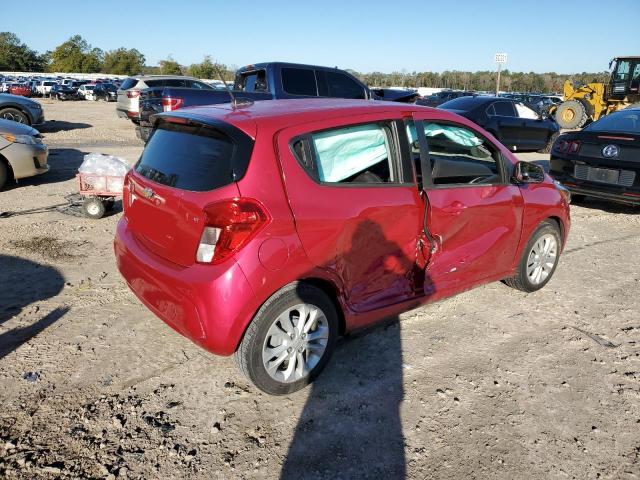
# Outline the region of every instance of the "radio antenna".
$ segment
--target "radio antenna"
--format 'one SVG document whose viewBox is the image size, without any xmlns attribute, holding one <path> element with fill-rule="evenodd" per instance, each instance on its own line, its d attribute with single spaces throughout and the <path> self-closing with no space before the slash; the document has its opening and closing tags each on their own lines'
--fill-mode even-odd
<svg viewBox="0 0 640 480">
<path fill-rule="evenodd" d="M 247 99 L 237 99 L 235 95 L 232 90 L 227 83 L 222 72 L 222 71 L 217 63 L 214 63 L 214 67 L 218 74 L 225 87 L 225 89 L 231 98 L 231 102 L 232 111 L 243 107 L 252 105 L 254 101 Z"/>
</svg>

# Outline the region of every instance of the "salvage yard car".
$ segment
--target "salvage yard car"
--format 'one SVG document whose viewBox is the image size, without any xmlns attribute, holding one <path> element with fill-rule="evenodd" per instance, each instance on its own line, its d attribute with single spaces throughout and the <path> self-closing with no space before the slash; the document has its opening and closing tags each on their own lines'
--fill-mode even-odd
<svg viewBox="0 0 640 480">
<path fill-rule="evenodd" d="M 45 173 L 50 169 L 47 162 L 48 150 L 39 132 L 33 128 L 13 121 L 0 119 L 0 190 L 11 180 L 15 181 L 24 178 Z"/>
<path fill-rule="evenodd" d="M 38 125 L 44 123 L 44 115 L 42 107 L 38 102 L 24 97 L 8 94 L 0 94 L 0 118 L 28 125 Z"/>
<path fill-rule="evenodd" d="M 589 125 L 581 131 L 575 131 L 564 134 L 558 138 L 551 151 L 550 168 L 551 175 L 561 182 L 573 192 L 574 201 L 586 196 L 640 206 L 640 108 L 626 108 L 603 117 Z"/>
<path fill-rule="evenodd" d="M 139 161 L 126 176 L 123 194 L 124 215 L 118 224 L 114 247 L 119 270 L 139 299 L 164 322 L 208 351 L 221 355 L 235 354 L 239 367 L 257 387 L 271 394 L 285 394 L 302 388 L 317 376 L 330 358 L 338 336 L 416 307 L 489 282 L 500 281 L 529 293 L 549 283 L 557 265 L 570 228 L 568 191 L 552 180 L 539 165 L 517 161 L 511 152 L 470 121 L 446 111 L 412 105 L 360 100 L 307 99 L 258 102 L 240 109 L 227 105 L 197 107 L 156 115 L 155 128 Z"/>
<path fill-rule="evenodd" d="M 559 127 L 557 123 L 543 113 L 539 114 L 520 102 L 507 98 L 491 96 L 477 96 L 473 97 L 461 97 L 442 104 L 438 108 L 447 110 L 463 116 L 471 120 L 492 134 L 504 145 L 512 151 L 537 151 L 541 153 L 549 153 L 553 144 L 559 133 Z"/>
</svg>

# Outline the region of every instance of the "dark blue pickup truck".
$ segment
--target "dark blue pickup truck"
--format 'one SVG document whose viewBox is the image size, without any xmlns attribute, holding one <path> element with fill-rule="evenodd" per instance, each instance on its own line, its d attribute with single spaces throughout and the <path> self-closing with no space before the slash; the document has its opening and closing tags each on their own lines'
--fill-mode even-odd
<svg viewBox="0 0 640 480">
<path fill-rule="evenodd" d="M 237 70 L 232 92 L 237 101 L 245 99 L 250 101 L 318 97 L 327 97 L 357 99 L 369 99 L 408 102 L 413 102 L 419 96 L 416 92 L 408 90 L 386 89 L 370 89 L 355 77 L 347 72 L 336 68 L 279 62 L 251 64 Z M 165 111 L 170 111 L 192 106 L 228 103 L 233 99 L 227 89 L 209 90 L 195 88 L 155 87 L 140 91 L 140 124 L 137 128 L 137 136 L 146 141 L 152 128 L 151 115 Z"/>
</svg>

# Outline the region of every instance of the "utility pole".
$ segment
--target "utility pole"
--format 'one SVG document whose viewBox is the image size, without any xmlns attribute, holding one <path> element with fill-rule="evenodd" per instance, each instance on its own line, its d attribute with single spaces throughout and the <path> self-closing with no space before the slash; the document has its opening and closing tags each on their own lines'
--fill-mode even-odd
<svg viewBox="0 0 640 480">
<path fill-rule="evenodd" d="M 496 83 L 496 96 L 499 96 L 500 80 L 501 68 L 502 64 L 507 62 L 507 54 L 505 53 L 496 53 L 494 57 L 494 62 L 498 64 Z"/>
</svg>

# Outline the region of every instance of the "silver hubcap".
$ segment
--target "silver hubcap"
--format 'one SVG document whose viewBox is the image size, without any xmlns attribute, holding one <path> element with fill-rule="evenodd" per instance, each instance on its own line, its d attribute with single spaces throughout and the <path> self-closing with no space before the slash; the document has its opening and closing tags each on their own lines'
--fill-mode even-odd
<svg viewBox="0 0 640 480">
<path fill-rule="evenodd" d="M 306 377 L 320 361 L 325 352 L 329 336 L 329 330 L 327 318 L 318 307 L 308 304 L 299 304 L 288 309 L 275 319 L 268 331 L 263 346 L 262 355 L 264 367 L 272 379 L 284 383 L 291 383 Z"/>
<path fill-rule="evenodd" d="M 22 117 L 18 115 L 14 115 L 14 114 L 10 112 L 6 112 L 2 115 L 4 119 L 14 121 L 18 123 L 22 123 L 23 119 Z"/>
<path fill-rule="evenodd" d="M 539 238 L 534 245 L 529 254 L 527 264 L 527 275 L 531 283 L 537 285 L 545 281 L 551 272 L 555 264 L 557 257 L 557 242 L 555 237 L 551 234 L 546 234 Z"/>
</svg>

